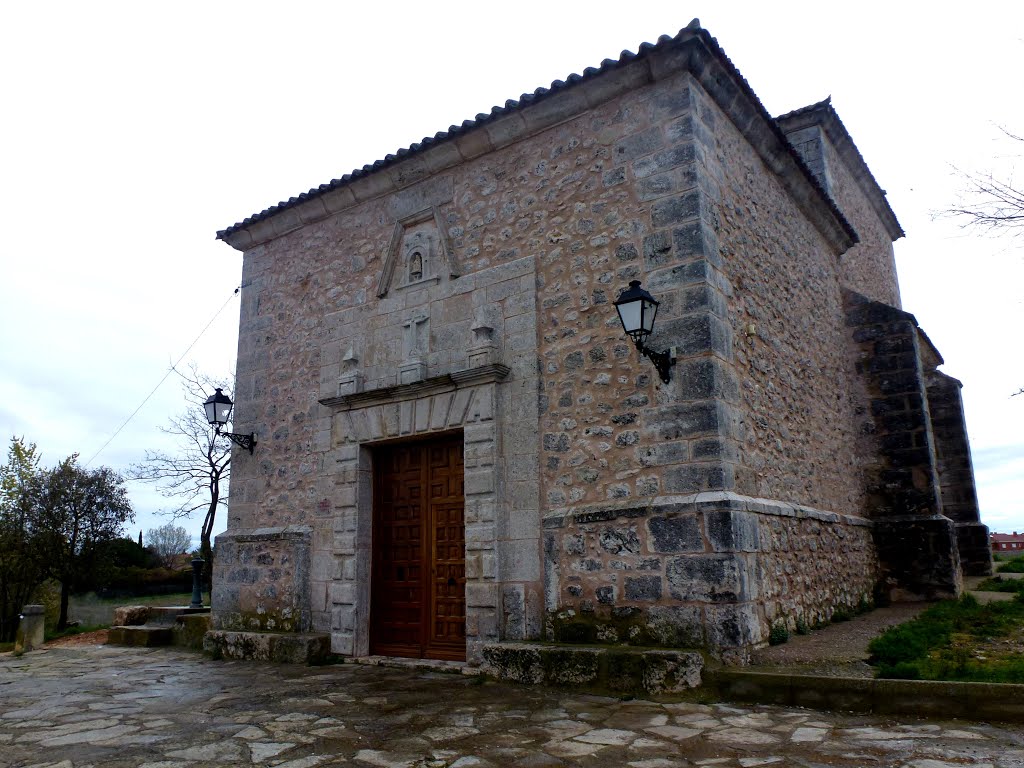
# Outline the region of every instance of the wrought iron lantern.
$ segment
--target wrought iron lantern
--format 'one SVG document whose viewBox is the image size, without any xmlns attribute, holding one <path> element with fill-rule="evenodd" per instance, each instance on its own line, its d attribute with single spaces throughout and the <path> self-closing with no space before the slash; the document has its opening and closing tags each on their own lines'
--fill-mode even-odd
<svg viewBox="0 0 1024 768">
<path fill-rule="evenodd" d="M 216 392 L 203 402 L 207 420 L 214 428 L 217 435 L 224 435 L 241 448 L 248 450 L 252 455 L 256 442 L 254 432 L 247 435 L 221 431 L 222 427 L 229 421 L 233 406 L 233 401 L 223 393 L 221 388 L 216 388 Z"/>
<path fill-rule="evenodd" d="M 666 352 L 658 352 L 647 347 L 646 342 L 653 330 L 659 303 L 652 295 L 641 287 L 640 281 L 634 280 L 629 283 L 629 287 L 621 292 L 614 304 L 625 332 L 633 342 L 640 353 L 650 359 L 656 368 L 662 381 L 667 384 L 670 380 L 670 368 L 676 364 L 674 347 Z"/>
</svg>

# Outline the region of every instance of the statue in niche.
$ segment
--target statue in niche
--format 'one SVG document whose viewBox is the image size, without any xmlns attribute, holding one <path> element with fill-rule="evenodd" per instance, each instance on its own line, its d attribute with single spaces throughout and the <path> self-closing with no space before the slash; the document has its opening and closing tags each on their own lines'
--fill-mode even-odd
<svg viewBox="0 0 1024 768">
<path fill-rule="evenodd" d="M 409 261 L 409 267 L 408 282 L 414 282 L 423 279 L 423 256 L 419 249 L 412 251 Z"/>
<path fill-rule="evenodd" d="M 391 290 L 412 287 L 419 289 L 459 276 L 460 272 L 454 265 L 441 224 L 434 209 L 425 209 L 397 221 L 387 248 L 377 288 L 377 297 L 384 297 Z"/>
<path fill-rule="evenodd" d="M 404 239 L 403 248 L 405 255 L 405 285 L 423 281 L 434 276 L 434 265 L 436 233 L 432 228 L 422 226 L 407 233 Z"/>
</svg>

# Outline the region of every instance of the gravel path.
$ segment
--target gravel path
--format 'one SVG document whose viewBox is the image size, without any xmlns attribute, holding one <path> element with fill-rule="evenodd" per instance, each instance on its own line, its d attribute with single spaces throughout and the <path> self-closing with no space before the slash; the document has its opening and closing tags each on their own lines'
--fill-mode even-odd
<svg viewBox="0 0 1024 768">
<path fill-rule="evenodd" d="M 869 642 L 888 627 L 911 620 L 931 604 L 916 602 L 893 604 L 856 617 L 849 621 L 832 624 L 806 635 L 792 635 L 786 643 L 759 650 L 754 655 L 752 664 L 770 671 L 836 676 L 873 677 L 873 668 L 867 664 Z"/>
</svg>

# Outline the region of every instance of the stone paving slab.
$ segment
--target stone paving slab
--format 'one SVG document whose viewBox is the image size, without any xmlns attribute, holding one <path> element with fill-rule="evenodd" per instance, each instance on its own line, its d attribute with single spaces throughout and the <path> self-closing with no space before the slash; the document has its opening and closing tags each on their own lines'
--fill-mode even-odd
<svg viewBox="0 0 1024 768">
<path fill-rule="evenodd" d="M 488 683 L 459 674 L 349 664 L 319 667 L 211 660 L 183 650 L 100 646 L 48 648 L 18 657 L 0 654 L 0 768 L 175 768 L 246 765 L 287 768 L 345 765 L 357 768 L 554 768 L 558 766 L 629 766 L 633 768 L 796 766 L 897 766 L 901 768 L 1024 767 L 1024 730 L 982 723 L 843 715 L 780 707 L 623 700 L 544 688 Z"/>
</svg>

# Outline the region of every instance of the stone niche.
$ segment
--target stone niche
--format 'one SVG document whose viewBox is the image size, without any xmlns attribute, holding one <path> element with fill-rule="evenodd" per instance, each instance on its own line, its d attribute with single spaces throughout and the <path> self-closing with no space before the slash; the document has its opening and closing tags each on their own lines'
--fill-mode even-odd
<svg viewBox="0 0 1024 768">
<path fill-rule="evenodd" d="M 305 632 L 310 629 L 309 575 L 312 529 L 306 526 L 296 526 L 229 531 L 216 537 L 216 574 L 211 602 L 218 608 L 213 615 L 214 629 L 240 631 Z"/>
</svg>

